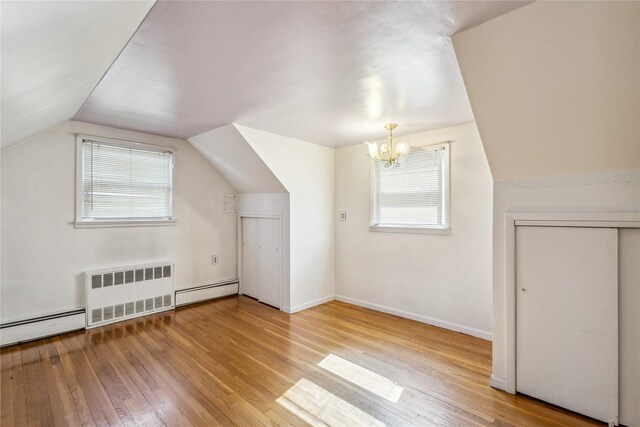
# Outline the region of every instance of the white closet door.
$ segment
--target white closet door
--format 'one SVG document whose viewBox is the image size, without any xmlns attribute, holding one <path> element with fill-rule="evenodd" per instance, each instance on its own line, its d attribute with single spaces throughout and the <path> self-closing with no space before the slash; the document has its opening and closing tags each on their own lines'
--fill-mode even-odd
<svg viewBox="0 0 640 427">
<path fill-rule="evenodd" d="M 620 423 L 629 427 L 640 427 L 640 275 L 640 229 L 619 229 L 619 260 L 620 326 Z"/>
<path fill-rule="evenodd" d="M 258 218 L 252 218 L 244 217 L 242 221 L 242 294 L 258 299 L 259 297 L 259 222 Z"/>
<path fill-rule="evenodd" d="M 280 246 L 279 247 L 280 240 L 279 236 L 280 224 L 279 219 L 259 218 L 259 240 L 260 244 L 259 257 L 259 300 L 267 304 L 280 308 L 281 302 L 280 293 L 281 271 Z"/>
<path fill-rule="evenodd" d="M 617 229 L 599 228 L 538 227 L 519 226 L 516 231 L 517 391 L 606 422 L 614 420 L 618 415 L 618 280 Z"/>
</svg>

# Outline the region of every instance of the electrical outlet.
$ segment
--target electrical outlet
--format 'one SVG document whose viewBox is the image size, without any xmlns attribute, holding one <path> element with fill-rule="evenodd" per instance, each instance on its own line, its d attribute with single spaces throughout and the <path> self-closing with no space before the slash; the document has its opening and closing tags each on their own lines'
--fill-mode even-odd
<svg viewBox="0 0 640 427">
<path fill-rule="evenodd" d="M 346 211 L 340 211 L 339 214 L 340 221 L 346 221 Z"/>
<path fill-rule="evenodd" d="M 212 255 L 211 257 L 211 261 L 212 265 L 217 265 L 219 260 L 219 256 L 217 255 Z"/>
</svg>

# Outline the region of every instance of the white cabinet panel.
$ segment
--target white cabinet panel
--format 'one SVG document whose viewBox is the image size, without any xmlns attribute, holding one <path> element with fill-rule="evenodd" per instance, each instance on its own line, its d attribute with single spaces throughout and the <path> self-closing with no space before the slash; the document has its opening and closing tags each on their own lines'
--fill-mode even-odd
<svg viewBox="0 0 640 427">
<path fill-rule="evenodd" d="M 242 293 L 255 298 L 264 303 L 279 308 L 281 305 L 281 288 L 282 266 L 280 242 L 280 219 L 270 218 L 264 218 L 242 217 Z"/>
<path fill-rule="evenodd" d="M 618 414 L 618 233 L 616 229 L 596 228 L 541 227 L 518 226 L 516 230 L 516 316 L 517 342 L 516 347 L 517 391 L 606 422 L 615 420 Z"/>
<path fill-rule="evenodd" d="M 281 271 L 279 228 L 280 221 L 277 219 L 259 218 L 259 239 L 260 243 L 259 254 L 259 300 L 275 307 L 280 307 L 280 293 Z"/>
<path fill-rule="evenodd" d="M 620 424 L 630 427 L 640 427 L 640 229 L 619 229 L 619 258 L 620 320 Z"/>
<path fill-rule="evenodd" d="M 242 255 L 243 259 L 242 264 L 242 294 L 258 299 L 259 295 L 259 225 L 258 218 L 252 218 L 246 217 L 242 219 Z"/>
</svg>

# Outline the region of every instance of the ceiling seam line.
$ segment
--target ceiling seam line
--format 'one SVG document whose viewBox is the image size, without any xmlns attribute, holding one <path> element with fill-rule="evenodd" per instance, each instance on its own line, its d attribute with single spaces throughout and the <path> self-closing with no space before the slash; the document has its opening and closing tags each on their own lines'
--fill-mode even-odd
<svg viewBox="0 0 640 427">
<path fill-rule="evenodd" d="M 156 6 L 158 4 L 158 0 L 154 0 L 154 4 L 150 8 L 133 32 L 117 55 L 100 78 L 96 84 L 83 101 L 80 105 L 78 109 L 68 121 L 72 121 L 73 119 L 83 107 L 94 92 L 120 57 L 124 51 L 129 45 L 131 41 L 145 21 L 151 12 Z"/>
</svg>

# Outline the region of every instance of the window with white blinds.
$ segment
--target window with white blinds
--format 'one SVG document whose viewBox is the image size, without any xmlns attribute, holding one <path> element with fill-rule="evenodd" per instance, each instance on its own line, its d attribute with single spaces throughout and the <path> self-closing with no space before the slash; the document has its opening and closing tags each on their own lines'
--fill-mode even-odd
<svg viewBox="0 0 640 427">
<path fill-rule="evenodd" d="M 394 169 L 387 169 L 379 162 L 374 162 L 373 181 L 373 187 L 372 226 L 442 228 L 448 227 L 447 197 L 448 173 L 448 144 L 414 149 L 404 158 L 400 160 L 400 166 Z"/>
<path fill-rule="evenodd" d="M 172 221 L 172 152 L 165 149 L 135 144 L 131 146 L 90 140 L 82 140 L 81 203 L 81 222 L 100 221 Z"/>
</svg>

